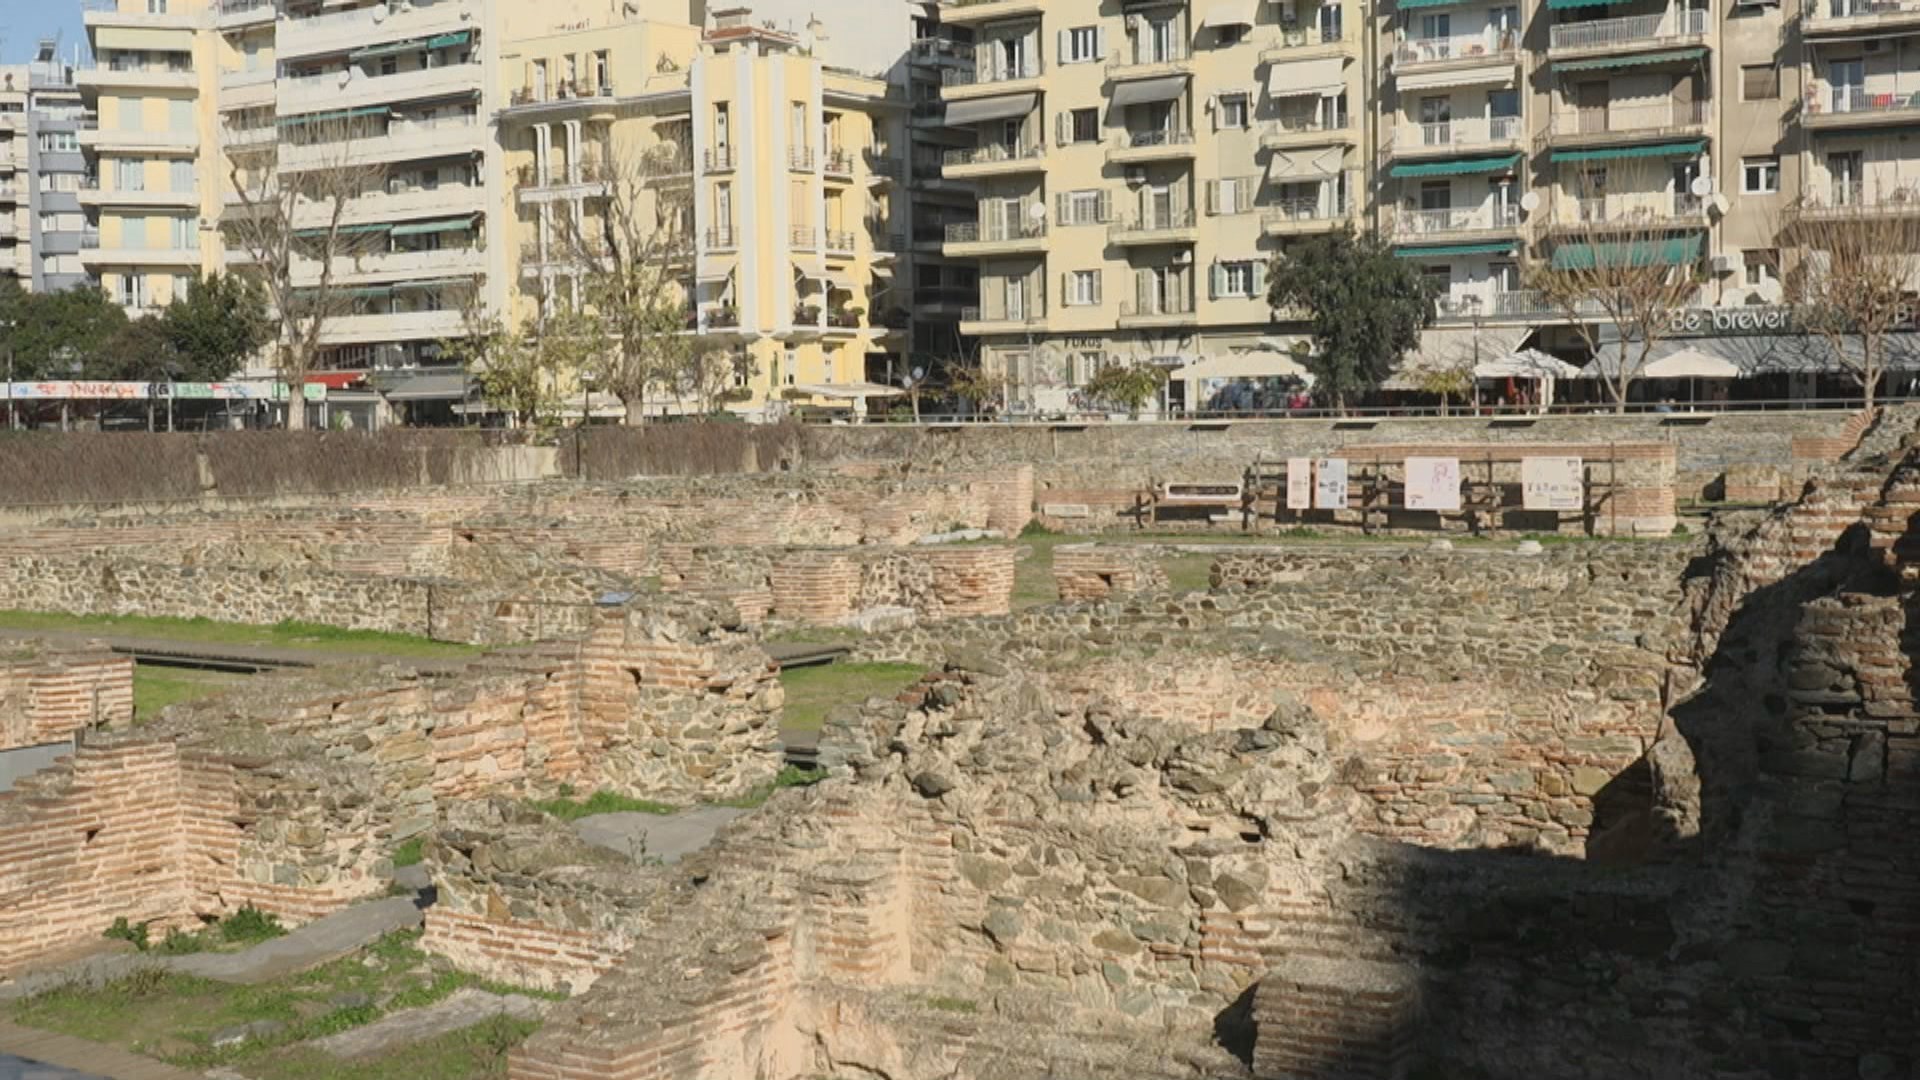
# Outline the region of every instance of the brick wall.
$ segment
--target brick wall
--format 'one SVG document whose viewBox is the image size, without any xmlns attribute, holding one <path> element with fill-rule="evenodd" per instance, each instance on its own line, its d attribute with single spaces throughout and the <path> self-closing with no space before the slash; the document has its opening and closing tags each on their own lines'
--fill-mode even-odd
<svg viewBox="0 0 1920 1080">
<path fill-rule="evenodd" d="M 1074 544 L 1055 547 L 1053 554 L 1053 573 L 1058 599 L 1068 603 L 1093 602 L 1140 592 L 1161 591 L 1168 587 L 1167 577 L 1160 563 L 1164 553 L 1161 549 L 1129 545 Z"/>
<path fill-rule="evenodd" d="M 87 728 L 108 724 L 119 725 L 132 721 L 132 660 L 103 650 L 51 648 L 35 643 L 0 641 L 0 750 L 60 742 Z"/>
</svg>

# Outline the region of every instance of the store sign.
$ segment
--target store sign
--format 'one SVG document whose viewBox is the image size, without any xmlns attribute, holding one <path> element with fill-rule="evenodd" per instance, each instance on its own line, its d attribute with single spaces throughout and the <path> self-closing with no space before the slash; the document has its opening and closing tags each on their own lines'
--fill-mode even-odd
<svg viewBox="0 0 1920 1080">
<path fill-rule="evenodd" d="M 287 400 L 289 387 L 283 382 L 181 382 L 177 383 L 85 380 L 43 380 L 0 384 L 7 399 L 16 401 L 87 400 L 125 401 L 176 399 L 211 400 Z M 303 396 L 308 400 L 325 400 L 326 386 L 310 382 L 303 387 Z"/>
<path fill-rule="evenodd" d="M 1719 308 L 1692 308 L 1674 312 L 1670 320 L 1670 333 L 1680 335 L 1790 334 L 1802 332 L 1791 308 L 1783 305 L 1756 306 Z M 1903 305 L 1890 329 L 1909 330 L 1920 324 L 1920 311 Z"/>
</svg>

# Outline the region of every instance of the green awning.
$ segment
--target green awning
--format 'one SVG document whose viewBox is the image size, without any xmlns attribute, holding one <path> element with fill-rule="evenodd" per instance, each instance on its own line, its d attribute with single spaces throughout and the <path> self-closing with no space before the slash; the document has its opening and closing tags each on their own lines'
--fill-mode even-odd
<svg viewBox="0 0 1920 1080">
<path fill-rule="evenodd" d="M 278 124 L 283 126 L 360 118 L 370 116 L 387 114 L 390 109 L 386 106 L 372 106 L 351 109 L 298 115 L 278 118 Z"/>
<path fill-rule="evenodd" d="M 1605 6 L 1614 0 L 1548 0 L 1548 8 L 1554 10 L 1564 10 L 1584 7 Z"/>
<path fill-rule="evenodd" d="M 1401 258 L 1422 258 L 1479 255 L 1510 254 L 1515 250 L 1516 240 L 1493 242 L 1394 248 L 1394 255 Z"/>
<path fill-rule="evenodd" d="M 439 35 L 427 40 L 426 49 L 438 49 L 466 44 L 470 38 L 470 31 L 463 30 Z"/>
<path fill-rule="evenodd" d="M 1583 270 L 1601 267 L 1642 267 L 1652 265 L 1682 265 L 1699 260 L 1704 247 L 1704 235 L 1696 234 L 1655 241 L 1561 244 L 1552 252 L 1551 267 L 1556 270 Z"/>
<path fill-rule="evenodd" d="M 1679 157 L 1701 154 L 1707 145 L 1703 139 L 1687 142 L 1581 150 L 1564 150 L 1551 152 L 1550 159 L 1552 163 L 1563 163 L 1661 157 Z"/>
<path fill-rule="evenodd" d="M 397 237 L 461 231 L 472 227 L 473 217 L 469 216 L 454 219 L 406 223 L 392 226 L 392 234 Z"/>
<path fill-rule="evenodd" d="M 339 290 L 342 295 L 352 298 L 362 298 L 385 297 L 390 295 L 393 287 L 383 285 L 343 288 Z"/>
<path fill-rule="evenodd" d="M 1392 178 L 1408 178 L 1496 173 L 1514 168 L 1523 158 L 1522 154 L 1516 153 L 1490 158 L 1458 159 L 1438 162 L 1414 163 L 1395 165 L 1390 172 Z"/>
<path fill-rule="evenodd" d="M 1399 10 L 1404 11 L 1425 8 L 1452 6 L 1467 2 L 1467 0 L 1399 0 L 1397 6 Z"/>
<path fill-rule="evenodd" d="M 471 31 L 456 31 L 429 38 L 418 38 L 359 49 L 349 53 L 349 59 L 359 60 L 455 46 L 467 43 L 470 39 Z"/>
<path fill-rule="evenodd" d="M 338 226 L 337 230 L 338 234 L 366 234 L 383 233 L 393 227 L 387 223 L 375 223 L 373 224 L 345 225 Z M 299 238 L 316 238 L 328 235 L 328 228 L 312 228 L 296 231 L 295 236 Z"/>
<path fill-rule="evenodd" d="M 472 278 L 446 277 L 397 283 L 392 287 L 398 290 L 424 290 L 451 287 L 471 287 L 474 283 Z"/>
<path fill-rule="evenodd" d="M 1582 71 L 1621 68 L 1700 59 L 1708 53 L 1704 47 L 1653 53 L 1617 55 L 1585 59 L 1556 61 L 1551 64 L 1554 72 Z"/>
</svg>

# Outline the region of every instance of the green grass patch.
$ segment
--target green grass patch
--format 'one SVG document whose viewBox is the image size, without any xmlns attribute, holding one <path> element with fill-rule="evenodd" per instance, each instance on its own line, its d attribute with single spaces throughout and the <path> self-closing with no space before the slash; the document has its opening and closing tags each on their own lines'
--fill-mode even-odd
<svg viewBox="0 0 1920 1080">
<path fill-rule="evenodd" d="M 1164 565 L 1170 589 L 1176 592 L 1207 591 L 1210 587 L 1211 568 L 1216 557 L 1205 554 L 1180 554 L 1165 560 Z"/>
<path fill-rule="evenodd" d="M 825 770 L 803 768 L 788 764 L 770 781 L 756 788 L 747 794 L 730 799 L 720 801 L 714 805 L 740 809 L 754 809 L 764 804 L 776 791 L 787 788 L 811 786 L 826 777 Z"/>
<path fill-rule="evenodd" d="M 931 1008 L 945 1012 L 965 1014 L 973 1014 L 978 1012 L 979 1008 L 978 1003 L 969 999 L 944 996 L 931 996 L 924 999 L 925 1004 Z"/>
<path fill-rule="evenodd" d="M 199 618 L 106 615 L 88 616 L 17 610 L 0 610 L 0 629 L 60 631 L 161 638 L 181 642 L 274 646 L 328 652 L 360 652 L 412 658 L 453 658 L 477 655 L 478 647 L 437 641 L 412 635 L 362 630 L 349 630 L 307 622 L 290 620 L 271 625 L 235 623 Z"/>
<path fill-rule="evenodd" d="M 660 815 L 673 814 L 677 808 L 665 803 L 622 795 L 601 789 L 584 800 L 562 797 L 544 800 L 532 800 L 529 805 L 565 821 L 574 821 L 584 817 L 617 812 L 636 812 Z"/>
<path fill-rule="evenodd" d="M 141 723 L 155 719 L 165 707 L 213 696 L 249 677 L 243 674 L 138 663 L 133 673 L 134 723 Z"/>
<path fill-rule="evenodd" d="M 849 644 L 860 640 L 865 635 L 860 631 L 850 627 L 823 626 L 819 627 L 798 626 L 783 628 L 767 635 L 764 640 L 769 643 L 827 645 Z"/>
<path fill-rule="evenodd" d="M 916 665 L 892 663 L 833 663 L 782 670 L 780 677 L 785 691 L 785 706 L 781 725 L 784 730 L 819 731 L 831 709 L 840 705 L 861 703 L 872 697 L 897 694 L 920 678 L 925 669 Z"/>
<path fill-rule="evenodd" d="M 397 868 L 409 867 L 421 864 L 424 857 L 424 837 L 416 836 L 404 842 L 396 848 L 391 857 L 392 864 Z"/>
</svg>

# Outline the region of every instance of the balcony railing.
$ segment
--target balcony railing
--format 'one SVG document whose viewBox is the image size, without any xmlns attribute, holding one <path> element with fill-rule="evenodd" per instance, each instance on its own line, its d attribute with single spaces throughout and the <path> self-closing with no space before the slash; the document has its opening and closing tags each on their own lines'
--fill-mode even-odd
<svg viewBox="0 0 1920 1080">
<path fill-rule="evenodd" d="M 951 244 L 1005 242 L 1044 238 L 1047 232 L 1045 221 L 1022 220 L 1016 223 L 991 224 L 984 226 L 978 223 L 950 223 L 945 228 L 945 242 Z"/>
<path fill-rule="evenodd" d="M 595 85 L 563 81 L 543 87 L 527 86 L 514 90 L 510 98 L 510 106 L 519 106 L 581 100 L 610 99 L 616 96 L 615 86 L 611 81 Z"/>
<path fill-rule="evenodd" d="M 1513 228 L 1519 223 L 1518 206 L 1504 206 L 1407 210 L 1401 211 L 1396 217 L 1396 235 L 1404 237 Z"/>
<path fill-rule="evenodd" d="M 849 151 L 841 147 L 829 147 L 823 155 L 823 169 L 826 173 L 850 176 L 854 170 L 854 155 Z"/>
<path fill-rule="evenodd" d="M 1449 293 L 1435 298 L 1436 317 L 1443 321 L 1455 321 L 1494 318 L 1519 318 L 1553 316 L 1564 313 L 1537 290 L 1498 290 L 1467 293 Z"/>
<path fill-rule="evenodd" d="M 1174 209 L 1157 214 L 1137 215 L 1131 220 L 1112 224 L 1109 228 L 1110 240 L 1130 235 L 1148 235 L 1186 230 L 1195 227 L 1195 215 L 1191 209 Z"/>
<path fill-rule="evenodd" d="M 706 150 L 704 156 L 704 172 L 725 172 L 733 170 L 736 162 L 733 148 L 729 146 L 722 146 Z"/>
<path fill-rule="evenodd" d="M 1909 16 L 1920 15 L 1920 0 L 1826 0 L 1811 7 L 1814 21 L 1865 19 L 1881 16 Z"/>
<path fill-rule="evenodd" d="M 1685 219 L 1699 219 L 1705 216 L 1705 200 L 1688 192 L 1630 192 L 1574 199 L 1575 221 L 1564 223 L 1583 225 L 1628 226 Z"/>
<path fill-rule="evenodd" d="M 943 164 L 948 167 L 957 167 L 1039 159 L 1044 153 L 1044 144 L 1036 143 L 1021 145 L 1009 145 L 998 143 L 991 143 L 969 148 L 949 149 L 943 154 Z"/>
<path fill-rule="evenodd" d="M 1549 128 L 1555 136 L 1571 136 L 1652 132 L 1693 127 L 1706 124 L 1710 103 L 1706 101 L 1674 101 L 1630 106 L 1611 106 L 1604 108 L 1587 108 L 1553 113 Z"/>
<path fill-rule="evenodd" d="M 824 231 L 826 250 L 838 252 L 853 252 L 856 248 L 856 234 L 849 230 L 830 230 Z"/>
<path fill-rule="evenodd" d="M 970 58 L 972 46 L 959 43 L 943 38 L 922 38 L 914 41 L 911 46 L 910 61 L 918 63 L 929 63 L 945 61 L 958 61 Z"/>
<path fill-rule="evenodd" d="M 864 157 L 868 171 L 872 176 L 898 179 L 902 171 L 902 161 L 894 156 L 890 147 L 874 146 L 867 149 L 864 153 Z"/>
<path fill-rule="evenodd" d="M 789 236 L 790 246 L 796 249 L 807 250 L 815 250 L 818 246 L 818 231 L 809 226 L 791 226 Z"/>
<path fill-rule="evenodd" d="M 704 234 L 704 248 L 716 250 L 734 249 L 737 245 L 737 239 L 735 231 L 732 227 L 709 227 Z"/>
<path fill-rule="evenodd" d="M 1812 116 L 1841 114 L 1890 113 L 1920 110 L 1920 90 L 1890 91 L 1876 91 L 1864 86 L 1848 85 L 1816 84 L 1807 94 L 1807 114 Z"/>
<path fill-rule="evenodd" d="M 973 67 L 949 68 L 942 70 L 942 85 L 950 87 L 987 84 L 1039 78 L 1044 70 L 1044 62 L 1037 57 L 1030 57 L 1012 63 L 1004 62 L 996 52 L 991 63 L 982 64 L 977 61 Z"/>
<path fill-rule="evenodd" d="M 1551 27 L 1549 45 L 1553 50 L 1599 49 L 1676 41 L 1705 34 L 1707 27 L 1707 11 L 1671 11 L 1660 13 L 1587 21 Z"/>
<path fill-rule="evenodd" d="M 1340 44 L 1345 38 L 1343 27 L 1328 28 L 1315 24 L 1302 26 L 1284 27 L 1277 41 L 1263 51 L 1262 58 L 1267 59 L 1274 55 L 1283 54 L 1288 50 Z"/>
<path fill-rule="evenodd" d="M 1503 29 L 1490 29 L 1483 34 L 1409 39 L 1400 43 L 1394 51 L 1395 69 L 1416 67 L 1420 65 L 1472 59 L 1496 60 L 1516 54 L 1519 43 L 1518 31 Z"/>
<path fill-rule="evenodd" d="M 1137 301 L 1123 301 L 1120 308 L 1119 317 L 1123 322 L 1129 320 L 1174 319 L 1193 316 L 1194 305 L 1190 296 L 1169 296 L 1158 298 L 1150 298 L 1144 303 Z"/>
<path fill-rule="evenodd" d="M 1030 303 L 1024 307 L 1012 310 L 1002 309 L 996 311 L 975 307 L 963 307 L 960 317 L 961 322 L 995 323 L 1019 325 L 1035 325 L 1045 321 L 1044 304 Z"/>
<path fill-rule="evenodd" d="M 1274 139 L 1344 130 L 1349 126 L 1348 116 L 1324 117 L 1318 109 L 1285 114 L 1264 124 L 1261 129 L 1262 138 Z"/>
<path fill-rule="evenodd" d="M 1497 117 L 1493 118 L 1473 118 L 1433 123 L 1408 124 L 1396 130 L 1395 147 L 1402 152 L 1426 150 L 1448 150 L 1474 146 L 1507 143 L 1518 139 L 1522 133 L 1520 117 Z"/>
<path fill-rule="evenodd" d="M 607 182 L 613 179 L 617 171 L 613 162 L 602 160 L 586 160 L 569 165 L 550 166 L 543 172 L 533 165 L 523 166 L 516 172 L 518 183 L 521 187 L 538 188 Z"/>
<path fill-rule="evenodd" d="M 814 154 L 812 148 L 808 146 L 796 146 L 789 149 L 789 163 L 791 168 L 797 170 L 812 170 L 814 163 Z"/>
<path fill-rule="evenodd" d="M 1789 225 L 1798 220 L 1864 219 L 1882 218 L 1888 219 L 1920 217 L 1920 189 L 1909 187 L 1893 187 L 1869 192 L 1863 183 L 1831 181 L 1825 184 L 1810 183 L 1812 194 L 1788 206 L 1785 216 Z"/>
<path fill-rule="evenodd" d="M 1114 143 L 1114 150 L 1128 150 L 1191 145 L 1195 138 L 1190 130 L 1170 130 L 1157 129 L 1144 131 L 1126 131 L 1117 136 Z"/>
<path fill-rule="evenodd" d="M 1159 50 L 1143 43 L 1130 48 L 1124 46 L 1108 61 L 1107 70 L 1110 76 L 1163 68 L 1176 68 L 1184 65 L 1191 59 L 1188 51 L 1184 45 L 1176 41 Z"/>
<path fill-rule="evenodd" d="M 1261 209 L 1263 226 L 1277 227 L 1292 224 L 1338 220 L 1346 217 L 1346 210 L 1329 200 L 1324 200 L 1316 196 L 1306 196 L 1282 199 Z"/>
</svg>

